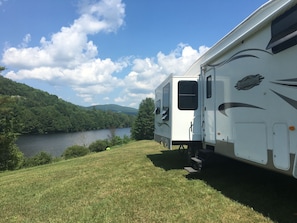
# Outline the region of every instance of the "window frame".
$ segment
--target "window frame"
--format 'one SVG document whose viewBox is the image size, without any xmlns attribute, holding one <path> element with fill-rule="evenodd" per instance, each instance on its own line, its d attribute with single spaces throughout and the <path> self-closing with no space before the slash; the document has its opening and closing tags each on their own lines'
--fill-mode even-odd
<svg viewBox="0 0 297 223">
<path fill-rule="evenodd" d="M 296 5 L 290 9 L 272 21 L 271 26 L 271 38 L 266 48 L 267 49 L 271 49 L 274 54 L 276 54 L 291 47 L 295 45 L 297 45 L 297 5 Z"/>
<path fill-rule="evenodd" d="M 189 81 L 190 80 L 182 80 L 178 82 L 178 109 L 181 110 L 196 110 L 198 107 L 198 82 L 193 80 Z M 190 86 L 190 90 L 189 88 Z"/>
<path fill-rule="evenodd" d="M 161 113 L 161 99 L 158 99 L 155 103 L 155 112 L 153 112 L 157 115 Z"/>
<path fill-rule="evenodd" d="M 206 77 L 206 98 L 208 99 L 212 97 L 212 75 L 210 75 Z"/>
<path fill-rule="evenodd" d="M 163 87 L 162 104 L 162 120 L 164 121 L 168 121 L 169 119 L 169 115 L 170 99 L 170 95 L 171 97 L 170 92 L 170 83 L 168 83 Z"/>
</svg>

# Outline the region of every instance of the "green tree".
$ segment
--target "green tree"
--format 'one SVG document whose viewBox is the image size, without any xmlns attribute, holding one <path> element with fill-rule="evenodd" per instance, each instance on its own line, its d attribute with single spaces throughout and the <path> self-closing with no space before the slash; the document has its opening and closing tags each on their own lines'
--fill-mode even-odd
<svg viewBox="0 0 297 223">
<path fill-rule="evenodd" d="M 0 170 L 11 170 L 15 169 L 19 167 L 23 159 L 23 155 L 18 148 L 15 143 L 16 139 L 16 135 L 13 131 L 14 115 L 12 111 L 12 107 L 16 99 L 12 97 L 6 96 L 0 96 Z M 0 66 L 0 72 L 6 68 Z"/>
<path fill-rule="evenodd" d="M 138 113 L 135 121 L 133 124 L 131 131 L 131 136 L 136 140 L 141 140 L 146 139 L 150 140 L 153 139 L 154 135 L 154 113 L 153 115 L 154 107 L 154 102 L 152 98 L 146 98 L 140 103 Z"/>
<path fill-rule="evenodd" d="M 5 96 L 0 96 L 0 170 L 12 170 L 18 168 L 23 160 L 23 154 L 18 148 L 15 143 L 16 139 L 16 135 L 13 131 L 14 118 L 10 108 L 9 105 L 13 103 L 13 99 L 9 97 Z"/>
<path fill-rule="evenodd" d="M 1 72 L 1 71 L 5 70 L 5 67 L 0 66 L 0 74 Z"/>
<path fill-rule="evenodd" d="M 20 166 L 22 162 L 24 157 L 23 154 L 18 148 L 15 143 L 16 138 L 14 134 L 10 132 L 4 132 L 6 133 L 1 132 L 0 135 L 0 171 L 5 170 L 11 170 L 18 169 Z"/>
</svg>

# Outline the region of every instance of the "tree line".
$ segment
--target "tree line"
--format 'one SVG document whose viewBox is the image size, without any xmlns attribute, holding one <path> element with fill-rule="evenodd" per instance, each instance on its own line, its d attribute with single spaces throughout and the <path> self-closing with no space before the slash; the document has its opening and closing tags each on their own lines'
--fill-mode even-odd
<svg viewBox="0 0 297 223">
<path fill-rule="evenodd" d="M 130 115 L 122 113 L 118 113 L 107 111 L 98 110 L 94 107 L 93 109 L 89 109 L 75 105 L 58 98 L 56 95 L 52 95 L 46 92 L 32 88 L 24 84 L 17 83 L 1 76 L 0 77 L 0 96 L 5 99 L 6 102 L 9 97 L 11 102 L 2 106 L 10 108 L 10 114 L 1 112 L 0 118 L 6 118 L 9 114 L 9 118 L 14 120 L 14 124 L 12 128 L 15 133 L 24 134 L 39 134 L 67 132 L 73 132 L 102 129 L 131 127 L 135 119 L 135 115 Z"/>
</svg>

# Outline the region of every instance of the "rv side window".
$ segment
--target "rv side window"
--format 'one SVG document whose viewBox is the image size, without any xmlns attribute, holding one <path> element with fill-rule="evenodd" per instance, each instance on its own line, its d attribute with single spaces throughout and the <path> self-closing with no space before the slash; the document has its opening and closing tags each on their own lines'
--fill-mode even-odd
<svg viewBox="0 0 297 223">
<path fill-rule="evenodd" d="M 208 76 L 206 80 L 206 98 L 211 98 L 212 96 L 212 76 Z"/>
<path fill-rule="evenodd" d="M 161 100 L 157 100 L 155 104 L 155 112 L 156 116 L 158 114 L 160 114 L 161 104 Z"/>
<path fill-rule="evenodd" d="M 296 5 L 274 20 L 272 21 L 271 26 L 271 39 L 266 48 L 267 49 L 272 49 L 272 52 L 276 54 L 276 53 L 280 52 L 297 44 L 297 5 Z"/>
<path fill-rule="evenodd" d="M 181 110 L 196 110 L 198 107 L 198 83 L 195 81 L 179 81 L 178 84 L 178 108 Z"/>
<path fill-rule="evenodd" d="M 163 92 L 163 99 L 162 103 L 163 101 L 162 112 L 162 120 L 166 121 L 169 120 L 169 109 L 170 93 L 170 83 L 168 83 L 165 87 L 164 85 Z"/>
</svg>

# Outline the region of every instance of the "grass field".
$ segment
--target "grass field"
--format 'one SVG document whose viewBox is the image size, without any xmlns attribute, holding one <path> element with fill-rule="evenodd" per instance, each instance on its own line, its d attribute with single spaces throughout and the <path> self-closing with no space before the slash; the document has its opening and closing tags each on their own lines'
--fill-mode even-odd
<svg viewBox="0 0 297 223">
<path fill-rule="evenodd" d="M 152 141 L 142 141 L 131 143 L 111 150 L 78 158 L 47 165 L 10 172 L 0 173 L 0 222 L 89 222 L 112 222 L 116 223 L 125 222 L 229 222 L 297 222 L 297 180 L 217 156 L 205 168 L 199 175 L 191 176 L 183 169 L 184 162 L 183 155 L 177 150 L 169 151 Z"/>
</svg>

